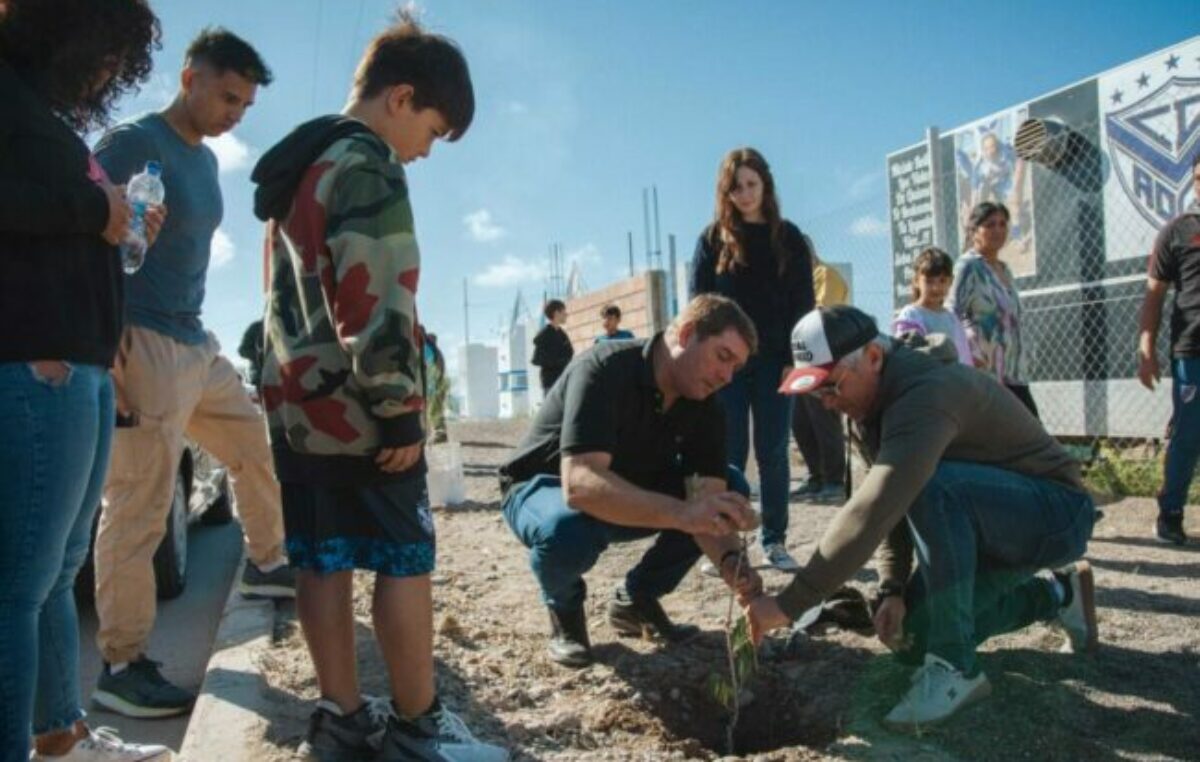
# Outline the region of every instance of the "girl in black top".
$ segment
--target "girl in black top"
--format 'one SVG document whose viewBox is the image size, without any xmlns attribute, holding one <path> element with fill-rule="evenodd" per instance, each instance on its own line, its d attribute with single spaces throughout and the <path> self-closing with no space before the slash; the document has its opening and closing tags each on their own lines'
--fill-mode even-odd
<svg viewBox="0 0 1200 762">
<path fill-rule="evenodd" d="M 113 390 L 108 372 L 121 331 L 122 289 L 117 243 L 123 239 L 132 213 L 121 189 L 112 186 L 78 134 L 102 125 L 115 98 L 148 75 L 159 24 L 144 0 L 5 0 L 0 17 L 0 98 L 5 112 L 0 126 L 0 442 L 0 698 L 0 760 L 30 760 L 30 728 L 37 734 L 34 759 L 49 758 L 76 750 L 90 758 L 168 759 L 169 749 L 125 744 L 110 732 L 93 733 L 82 721 L 78 671 L 79 642 L 72 583 L 87 552 L 107 465 L 114 418 Z M 162 218 L 161 209 L 146 217 L 148 237 L 155 235 Z"/>
<path fill-rule="evenodd" d="M 759 336 L 759 351 L 719 394 L 727 416 L 727 456 L 733 465 L 744 471 L 748 455 L 750 420 L 753 415 L 754 445 L 759 472 L 763 520 L 762 542 L 768 561 L 781 570 L 796 570 L 798 566 L 785 549 L 789 482 L 788 443 L 792 398 L 777 391 L 792 362 L 789 334 L 800 317 L 814 308 L 811 254 L 801 230 L 781 216 L 773 178 L 766 160 L 751 147 L 732 150 L 723 160 L 718 173 L 714 220 L 700 236 L 693 260 L 690 283 L 691 296 L 712 291 L 732 298 L 753 321 Z"/>
</svg>

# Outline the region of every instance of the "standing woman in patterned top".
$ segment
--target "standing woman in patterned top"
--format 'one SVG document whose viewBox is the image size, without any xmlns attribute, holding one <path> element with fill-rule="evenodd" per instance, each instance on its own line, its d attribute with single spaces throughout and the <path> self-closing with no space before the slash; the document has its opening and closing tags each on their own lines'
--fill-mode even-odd
<svg viewBox="0 0 1200 762">
<path fill-rule="evenodd" d="M 1027 360 L 1023 351 L 1020 330 L 1020 300 L 1012 272 L 998 257 L 1008 238 L 1010 213 L 1003 203 L 986 201 L 974 206 L 967 225 L 973 246 L 959 258 L 955 268 L 951 306 L 966 330 L 977 367 L 992 375 L 1014 393 L 1036 418 L 1040 414 L 1029 390 L 1026 370 Z"/>
<path fill-rule="evenodd" d="M 705 293 L 717 293 L 733 299 L 752 320 L 759 336 L 759 350 L 735 376 L 732 382 L 718 392 L 726 412 L 727 430 L 726 445 L 728 461 L 744 471 L 748 457 L 750 422 L 753 416 L 754 446 L 759 473 L 763 518 L 762 543 L 768 562 L 778 569 L 792 572 L 799 568 L 785 547 L 788 518 L 789 465 L 788 458 L 792 398 L 777 391 L 793 362 L 790 341 L 792 328 L 814 305 L 811 252 L 801 230 L 781 216 L 774 181 L 766 160 L 753 148 L 739 148 L 726 155 L 718 172 L 714 221 L 701 233 L 693 260 L 690 282 L 690 297 Z"/>
</svg>

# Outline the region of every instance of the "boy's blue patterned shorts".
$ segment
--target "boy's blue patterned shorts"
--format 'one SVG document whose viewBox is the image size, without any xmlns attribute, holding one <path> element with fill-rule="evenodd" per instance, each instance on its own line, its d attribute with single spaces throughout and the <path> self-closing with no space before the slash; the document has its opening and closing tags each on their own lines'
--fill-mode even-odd
<svg viewBox="0 0 1200 762">
<path fill-rule="evenodd" d="M 389 576 L 408 577 L 429 574 L 435 567 L 435 531 L 423 474 L 403 481 L 362 487 L 323 487 L 294 483 L 281 483 L 287 554 L 292 567 L 324 574 L 354 569 L 368 570 Z"/>
</svg>

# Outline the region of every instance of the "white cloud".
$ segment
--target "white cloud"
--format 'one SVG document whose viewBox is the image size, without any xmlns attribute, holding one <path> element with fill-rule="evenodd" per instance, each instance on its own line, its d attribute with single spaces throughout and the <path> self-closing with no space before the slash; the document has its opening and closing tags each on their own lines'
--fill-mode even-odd
<svg viewBox="0 0 1200 762">
<path fill-rule="evenodd" d="M 496 241 L 506 236 L 508 231 L 493 221 L 491 212 L 487 209 L 481 209 L 464 216 L 463 221 L 467 228 L 468 235 L 472 241 L 483 243 Z"/>
<path fill-rule="evenodd" d="M 882 184 L 883 176 L 881 172 L 873 171 L 864 174 L 852 180 L 849 184 L 847 192 L 850 197 L 856 199 L 863 198 L 877 191 L 882 191 Z"/>
<path fill-rule="evenodd" d="M 570 250 L 566 254 L 566 261 L 570 263 L 578 262 L 581 266 L 599 264 L 603 261 L 598 248 L 594 243 L 589 242 Z"/>
<path fill-rule="evenodd" d="M 220 269 L 226 266 L 234 259 L 236 251 L 233 241 L 223 229 L 219 228 L 214 233 L 211 246 L 211 257 L 210 264 L 213 269 Z"/>
<path fill-rule="evenodd" d="M 217 158 L 220 172 L 225 173 L 239 170 L 248 167 L 255 152 L 250 146 L 228 131 L 216 138 L 209 138 L 204 141 L 214 152 Z"/>
<path fill-rule="evenodd" d="M 541 280 L 544 276 L 544 267 L 540 264 L 529 262 L 508 254 L 501 263 L 492 264 L 472 279 L 475 284 L 484 287 L 509 287 L 522 283 Z"/>
<path fill-rule="evenodd" d="M 506 104 L 505 109 L 508 114 L 513 115 L 523 115 L 528 113 L 529 109 L 525 103 L 518 101 L 511 101 Z"/>
<path fill-rule="evenodd" d="M 874 215 L 865 215 L 856 219 L 850 226 L 850 233 L 856 237 L 869 238 L 880 238 L 886 236 L 890 232 L 886 223 L 878 217 Z"/>
</svg>

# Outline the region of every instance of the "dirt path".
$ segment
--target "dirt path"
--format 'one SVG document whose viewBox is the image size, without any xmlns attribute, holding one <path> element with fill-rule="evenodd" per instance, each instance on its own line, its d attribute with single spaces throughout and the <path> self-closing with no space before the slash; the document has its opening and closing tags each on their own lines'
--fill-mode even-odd
<svg viewBox="0 0 1200 762">
<path fill-rule="evenodd" d="M 894 662 L 874 639 L 838 630 L 784 644 L 781 637 L 760 658 L 760 670 L 738 736 L 738 753 L 757 760 L 867 759 L 1103 760 L 1200 759 L 1200 545 L 1174 549 L 1149 540 L 1153 501 L 1132 499 L 1107 505 L 1089 551 L 1098 580 L 1102 650 L 1094 659 L 1060 654 L 1061 634 L 1041 625 L 986 643 L 981 661 L 995 688 L 991 698 L 943 727 L 916 737 L 890 733 L 878 723 L 906 688 L 908 671 Z M 597 664 L 581 672 L 561 669 L 542 655 L 548 625 L 524 551 L 501 519 L 494 469 L 523 430 L 521 422 L 473 422 L 451 426 L 451 437 L 463 443 L 470 501 L 465 507 L 438 512 L 438 568 L 434 576 L 440 694 L 483 738 L 509 746 L 521 760 L 620 760 L 715 759 L 723 753 L 726 714 L 706 693 L 708 674 L 723 670 L 725 594 L 723 585 L 694 571 L 664 604 L 671 616 L 701 625 L 705 634 L 684 646 L 661 650 L 652 642 L 617 637 L 604 621 L 604 609 L 614 587 L 645 546 L 645 542 L 613 547 L 589 575 L 588 613 Z M 264 759 L 287 760 L 300 741 L 317 690 L 297 626 L 289 623 L 280 629 L 277 645 L 262 659 L 274 712 L 262 740 Z M 370 578 L 356 579 L 361 676 L 365 692 L 386 695 L 386 680 L 373 643 L 368 609 Z M 807 556 L 835 508 L 794 503 L 788 544 L 799 559 Z M 875 574 L 864 570 L 854 583 L 866 592 Z M 782 587 L 785 576 L 765 571 L 768 586 Z M 1193 536 L 1200 534 L 1199 512 L 1188 517 Z"/>
</svg>

